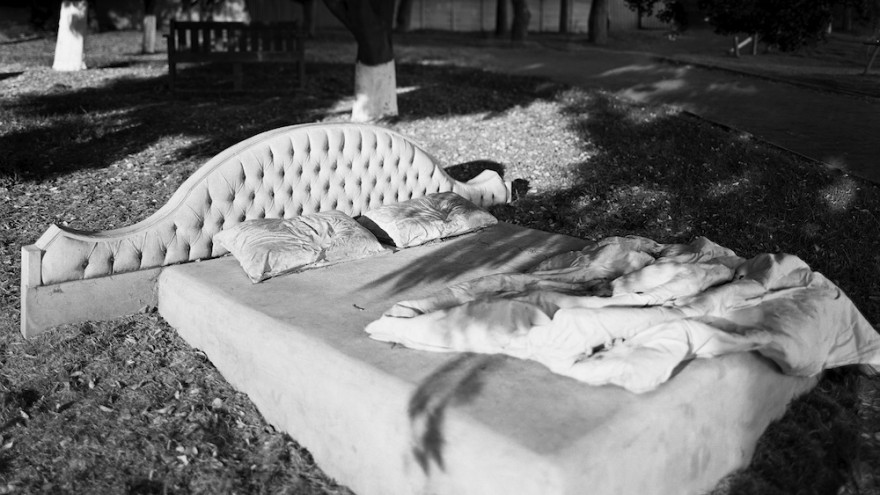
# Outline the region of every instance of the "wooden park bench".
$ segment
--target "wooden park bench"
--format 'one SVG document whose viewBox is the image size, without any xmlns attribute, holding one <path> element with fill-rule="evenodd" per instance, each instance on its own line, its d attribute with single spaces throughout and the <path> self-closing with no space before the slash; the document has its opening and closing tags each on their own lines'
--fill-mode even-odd
<svg viewBox="0 0 880 495">
<path fill-rule="evenodd" d="M 237 92 L 243 88 L 242 63 L 285 63 L 296 64 L 297 70 L 298 87 L 303 88 L 305 78 L 304 57 L 304 45 L 305 35 L 295 22 L 288 23 L 268 24 L 233 22 L 200 22 L 171 20 L 170 31 L 167 37 L 170 87 L 174 92 L 177 73 L 177 64 L 211 62 L 231 63 L 233 66 L 234 88 Z"/>
</svg>

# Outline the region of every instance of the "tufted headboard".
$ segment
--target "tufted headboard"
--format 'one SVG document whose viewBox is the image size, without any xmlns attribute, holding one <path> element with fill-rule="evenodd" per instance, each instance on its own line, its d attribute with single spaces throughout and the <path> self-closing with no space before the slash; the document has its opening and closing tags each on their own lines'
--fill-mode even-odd
<svg viewBox="0 0 880 495">
<path fill-rule="evenodd" d="M 436 192 L 453 191 L 482 206 L 506 202 L 510 197 L 510 188 L 496 172 L 486 171 L 465 184 L 452 179 L 429 154 L 402 135 L 384 128 L 365 124 L 329 123 L 290 126 L 262 133 L 229 148 L 210 160 L 185 181 L 166 204 L 146 220 L 125 228 L 89 233 L 52 225 L 32 246 L 23 247 L 22 276 L 23 308 L 26 289 L 144 270 L 224 255 L 225 251 L 211 240 L 217 232 L 246 220 L 261 218 L 283 218 L 334 209 L 356 216 L 374 207 Z"/>
</svg>

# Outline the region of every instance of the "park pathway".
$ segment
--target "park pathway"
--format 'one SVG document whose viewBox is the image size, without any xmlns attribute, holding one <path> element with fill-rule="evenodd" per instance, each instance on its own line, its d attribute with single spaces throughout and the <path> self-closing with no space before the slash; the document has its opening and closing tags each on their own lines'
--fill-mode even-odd
<svg viewBox="0 0 880 495">
<path fill-rule="evenodd" d="M 541 76 L 572 85 L 604 89 L 638 102 L 674 105 L 708 120 L 749 133 L 758 138 L 876 183 L 880 183 L 880 99 L 826 92 L 729 71 L 676 63 L 654 54 L 582 47 L 559 49 L 534 45 L 520 48 L 502 46 L 456 47 L 455 62 L 512 74 Z"/>
</svg>

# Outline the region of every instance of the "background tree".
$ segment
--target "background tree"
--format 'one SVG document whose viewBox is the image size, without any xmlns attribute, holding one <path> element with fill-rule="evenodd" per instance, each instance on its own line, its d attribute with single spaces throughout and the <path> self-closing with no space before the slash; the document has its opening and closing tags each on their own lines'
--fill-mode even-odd
<svg viewBox="0 0 880 495">
<path fill-rule="evenodd" d="M 508 0 L 497 0 L 496 5 L 496 19 L 495 36 L 500 38 L 507 35 L 509 31 L 508 22 Z"/>
<path fill-rule="evenodd" d="M 706 13 L 716 32 L 723 35 L 731 35 L 739 33 L 757 33 L 763 42 L 776 46 L 783 51 L 792 51 L 809 44 L 813 44 L 824 39 L 832 19 L 832 7 L 836 0 L 700 0 L 700 6 Z"/>
<path fill-rule="evenodd" d="M 515 42 L 522 42 L 526 40 L 531 15 L 527 0 L 512 0 L 513 10 L 513 23 L 511 31 L 511 40 Z"/>
<path fill-rule="evenodd" d="M 350 120 L 358 122 L 367 122 L 397 115 L 396 75 L 392 39 L 392 32 L 395 9 L 395 0 L 324 0 L 326 6 L 353 35 L 357 44 L 357 52 L 355 68 L 355 101 Z"/>
<path fill-rule="evenodd" d="M 656 13 L 656 17 L 661 21 L 670 24 L 674 24 L 678 31 L 685 31 L 689 25 L 689 21 L 686 8 L 679 0 L 671 0 L 667 1 L 657 0 L 625 0 L 626 4 L 630 9 L 639 13 L 639 22 L 641 23 L 642 16 L 652 16 Z M 658 9 L 658 3 L 660 4 Z"/>
<path fill-rule="evenodd" d="M 869 15 L 871 20 L 871 24 L 872 34 L 875 39 L 880 35 L 880 0 L 872 0 L 869 4 Z"/>
<path fill-rule="evenodd" d="M 142 51 L 146 54 L 151 54 L 155 53 L 155 46 L 157 22 L 157 17 L 156 13 L 157 5 L 157 0 L 144 0 L 143 3 L 144 8 L 143 25 L 143 32 Z"/>
<path fill-rule="evenodd" d="M 413 4 L 413 0 L 400 0 L 398 4 L 396 18 L 396 30 L 403 33 L 408 32 L 411 28 L 411 24 Z"/>
<path fill-rule="evenodd" d="M 503 37 L 510 33 L 511 40 L 515 42 L 522 42 L 526 39 L 528 31 L 528 26 L 531 18 L 531 14 L 529 9 L 527 0 L 497 0 L 496 7 L 496 21 L 495 36 L 499 38 Z M 513 12 L 512 29 L 508 24 L 508 12 L 509 2 L 513 7 Z"/>
<path fill-rule="evenodd" d="M 593 0 L 589 14 L 588 29 L 588 40 L 594 44 L 603 45 L 607 44 L 608 40 L 609 8 L 609 0 Z"/>
<path fill-rule="evenodd" d="M 87 29 L 87 2 L 83 0 L 66 0 L 61 3 L 58 31 L 53 66 L 53 70 L 64 71 L 76 71 L 85 69 L 84 54 L 84 42 Z"/>
<path fill-rule="evenodd" d="M 302 29 L 311 37 L 315 37 L 316 29 L 317 0 L 291 0 L 301 5 L 303 16 L 303 24 Z"/>
<path fill-rule="evenodd" d="M 559 32 L 564 34 L 569 32 L 570 27 L 571 5 L 571 0 L 560 0 L 560 9 L 559 28 Z"/>
<path fill-rule="evenodd" d="M 838 0 L 843 8 L 843 21 L 842 26 L 843 30 L 851 32 L 856 30 L 856 24 L 864 22 L 871 31 L 871 36 L 876 38 L 880 30 L 880 0 Z"/>
</svg>

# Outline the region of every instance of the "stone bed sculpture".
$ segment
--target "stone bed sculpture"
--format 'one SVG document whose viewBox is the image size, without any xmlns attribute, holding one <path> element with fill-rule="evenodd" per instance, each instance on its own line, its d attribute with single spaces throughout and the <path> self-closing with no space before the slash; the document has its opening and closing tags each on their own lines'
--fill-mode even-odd
<svg viewBox="0 0 880 495">
<path fill-rule="evenodd" d="M 157 213 L 132 227 L 89 234 L 53 226 L 33 245 L 22 248 L 22 334 L 28 338 L 60 323 L 113 318 L 152 306 L 191 345 L 202 350 L 231 384 L 248 394 L 267 420 L 309 449 L 321 469 L 359 494 L 444 493 L 448 494 L 701 493 L 712 488 L 723 476 L 749 462 L 757 441 L 769 423 L 782 415 L 791 399 L 813 387 L 818 378 L 785 376 L 767 360 L 748 352 L 693 361 L 657 391 L 637 395 L 615 386 L 593 387 L 553 373 L 536 363 L 501 356 L 487 361 L 472 361 L 467 354 L 420 352 L 370 339 L 363 329 L 397 301 L 424 296 L 446 286 L 489 274 L 522 270 L 553 254 L 582 248 L 586 241 L 503 223 L 445 241 L 251 283 L 231 256 L 212 241 L 214 234 L 251 218 L 278 218 L 335 209 L 356 216 L 374 207 L 442 191 L 453 191 L 481 206 L 510 201 L 510 189 L 497 174 L 488 170 L 466 184 L 451 179 L 429 154 L 398 133 L 374 126 L 343 123 L 292 126 L 263 133 L 221 152 L 192 175 Z"/>
</svg>

